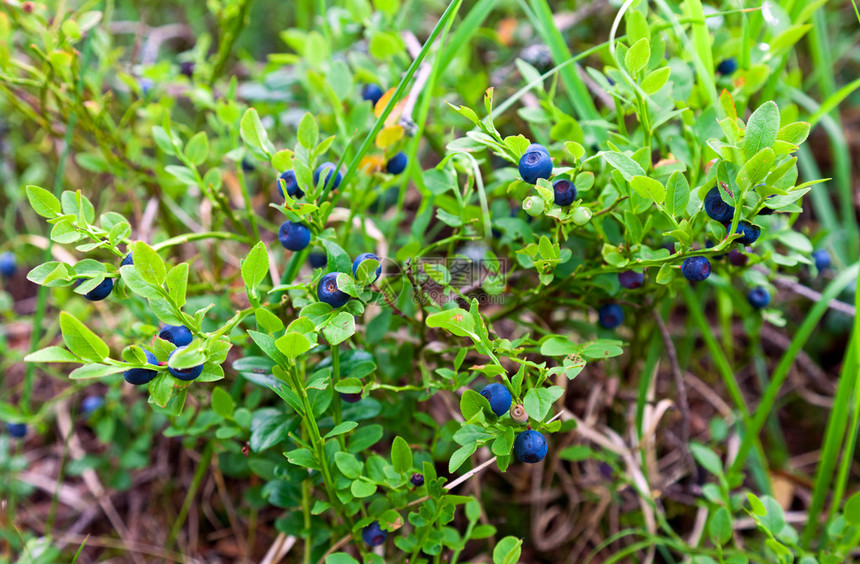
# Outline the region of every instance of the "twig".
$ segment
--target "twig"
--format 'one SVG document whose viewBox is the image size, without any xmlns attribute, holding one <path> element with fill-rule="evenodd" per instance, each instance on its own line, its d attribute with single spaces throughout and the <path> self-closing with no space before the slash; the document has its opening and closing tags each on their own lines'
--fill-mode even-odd
<svg viewBox="0 0 860 564">
<path fill-rule="evenodd" d="M 822 294 L 787 277 L 781 276 L 776 276 L 772 281 L 776 286 L 816 302 L 821 301 Z M 856 316 L 856 308 L 851 305 L 833 298 L 828 304 L 828 307 L 852 317 Z M 756 266 L 754 269 L 764 274 L 770 274 L 767 270 L 762 267 Z"/>
<path fill-rule="evenodd" d="M 84 483 L 93 495 L 124 544 L 131 547 L 134 543 L 126 526 L 101 483 L 95 471 L 91 468 L 83 471 L 82 475 Z M 69 436 L 69 450 L 73 458 L 81 459 L 85 453 L 76 434 L 70 432 L 72 424 L 68 406 L 68 399 L 57 404 L 57 420 L 61 436 Z M 132 553 L 130 558 L 137 564 L 144 564 L 144 560 L 133 550 L 129 548 Z"/>
<path fill-rule="evenodd" d="M 690 432 L 690 414 L 689 405 L 686 387 L 681 369 L 678 361 L 677 352 L 668 329 L 663 320 L 659 311 L 655 309 L 653 314 L 665 344 L 666 349 L 666 353 L 669 359 L 672 373 L 675 381 L 677 393 L 677 404 L 680 410 L 682 418 L 681 440 L 684 445 L 689 444 Z M 684 449 L 685 457 L 686 461 L 691 464 L 691 471 L 695 470 L 695 466 L 687 449 Z"/>
</svg>

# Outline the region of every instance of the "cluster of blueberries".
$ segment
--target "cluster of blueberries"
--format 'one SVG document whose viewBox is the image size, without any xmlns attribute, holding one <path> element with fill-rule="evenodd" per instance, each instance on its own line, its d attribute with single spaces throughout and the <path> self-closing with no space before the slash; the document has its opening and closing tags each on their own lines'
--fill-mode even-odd
<svg viewBox="0 0 860 564">
<path fill-rule="evenodd" d="M 519 161 L 518 170 L 522 180 L 530 184 L 535 184 L 538 179 L 549 179 L 553 170 L 552 160 L 546 146 L 534 143 L 529 145 Z M 574 184 L 567 179 L 559 179 L 553 183 L 554 203 L 561 207 L 569 206 L 575 201 L 577 194 Z"/>
<path fill-rule="evenodd" d="M 171 352 L 170 357 L 190 344 L 193 339 L 193 333 L 184 325 L 166 325 L 158 332 L 158 337 L 174 344 L 177 348 Z M 157 376 L 157 371 L 144 368 L 133 368 L 123 373 L 124 379 L 129 383 L 135 385 L 143 385 L 148 383 Z M 203 370 L 203 364 L 189 368 L 179 369 L 168 367 L 168 372 L 174 377 L 180 380 L 191 381 L 199 377 Z M 148 364 L 156 366 L 160 364 L 154 354 L 148 350 L 144 350 Z"/>
<path fill-rule="evenodd" d="M 480 392 L 488 401 L 493 412 L 500 417 L 509 411 L 513 420 L 522 423 L 527 422 L 528 417 L 521 405 L 512 406 L 512 397 L 510 391 L 503 385 L 499 383 L 491 383 L 484 387 Z M 518 434 L 514 442 L 514 452 L 519 460 L 528 463 L 537 463 L 544 459 L 548 451 L 548 445 L 544 436 L 540 433 L 531 429 L 528 429 Z"/>
</svg>

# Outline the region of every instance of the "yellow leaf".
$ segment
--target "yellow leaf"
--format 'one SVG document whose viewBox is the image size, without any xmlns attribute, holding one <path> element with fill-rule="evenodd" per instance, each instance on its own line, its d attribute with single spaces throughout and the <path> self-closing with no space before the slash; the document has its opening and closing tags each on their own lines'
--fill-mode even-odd
<svg viewBox="0 0 860 564">
<path fill-rule="evenodd" d="M 404 130 L 402 126 L 398 125 L 395 125 L 391 127 L 387 127 L 380 131 L 376 138 L 376 144 L 380 149 L 384 149 L 394 144 L 404 137 Z"/>
</svg>

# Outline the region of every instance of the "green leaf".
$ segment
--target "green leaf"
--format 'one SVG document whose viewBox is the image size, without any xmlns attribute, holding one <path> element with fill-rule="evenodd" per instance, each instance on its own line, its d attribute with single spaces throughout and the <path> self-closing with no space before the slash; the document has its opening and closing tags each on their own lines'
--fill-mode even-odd
<svg viewBox="0 0 860 564">
<path fill-rule="evenodd" d="M 455 472 L 477 449 L 478 445 L 477 443 L 471 443 L 473 444 L 463 446 L 455 451 L 452 455 L 449 461 L 448 471 L 451 473 Z"/>
<path fill-rule="evenodd" d="M 353 453 L 357 453 L 369 448 L 378 442 L 382 437 L 384 433 L 382 426 L 377 424 L 365 425 L 359 428 L 349 437 L 348 450 Z"/>
<path fill-rule="evenodd" d="M 690 450 L 693 456 L 700 465 L 707 471 L 716 476 L 720 476 L 724 474 L 722 462 L 717 454 L 707 447 L 699 443 L 690 443 Z"/>
<path fill-rule="evenodd" d="M 649 177 L 643 176 L 635 176 L 630 179 L 630 186 L 639 194 L 644 197 L 652 200 L 656 203 L 661 204 L 666 198 L 666 188 L 658 181 Z"/>
<path fill-rule="evenodd" d="M 335 452 L 335 463 L 337 467 L 345 477 L 354 480 L 361 476 L 362 468 L 362 463 L 357 459 L 355 455 L 343 452 Z"/>
<path fill-rule="evenodd" d="M 644 176 L 645 172 L 641 166 L 635 161 L 629 157 L 619 152 L 613 152 L 601 151 L 598 155 L 602 157 L 612 166 L 619 171 L 628 182 L 635 176 Z"/>
<path fill-rule="evenodd" d="M 161 295 L 158 290 L 157 286 L 151 284 L 145 281 L 141 276 L 134 265 L 120 266 L 120 273 L 122 278 L 131 291 L 140 296 L 149 299 L 160 299 Z"/>
<path fill-rule="evenodd" d="M 145 281 L 157 286 L 161 286 L 166 280 L 166 267 L 159 254 L 143 241 L 139 241 L 134 244 L 133 251 L 133 265 L 137 272 Z"/>
<path fill-rule="evenodd" d="M 361 479 L 357 479 L 352 482 L 350 489 L 351 493 L 357 498 L 363 498 L 368 497 L 376 493 L 377 487 L 375 483 Z"/>
<path fill-rule="evenodd" d="M 69 378 L 74 380 L 83 379 L 98 378 L 125 371 L 126 367 L 122 366 L 94 363 L 92 364 L 86 364 L 74 370 L 69 374 Z"/>
<path fill-rule="evenodd" d="M 731 538 L 733 530 L 732 529 L 731 517 L 728 511 L 725 507 L 718 507 L 711 515 L 708 525 L 708 529 L 711 540 L 715 545 L 721 546 L 727 544 Z"/>
<path fill-rule="evenodd" d="M 355 321 L 354 317 L 351 313 L 344 311 L 340 311 L 337 315 L 330 319 L 322 329 L 322 333 L 331 345 L 338 345 L 347 339 L 355 333 Z"/>
<path fill-rule="evenodd" d="M 779 129 L 777 133 L 777 140 L 784 141 L 796 145 L 802 144 L 807 138 L 810 132 L 811 126 L 808 122 L 793 122 Z"/>
<path fill-rule="evenodd" d="M 38 215 L 51 219 L 61 215 L 62 211 L 60 201 L 50 192 L 40 187 L 29 184 L 26 188 L 26 193 L 31 206 Z"/>
<path fill-rule="evenodd" d="M 357 427 L 359 423 L 352 421 L 346 421 L 336 426 L 323 437 L 323 439 L 328 439 L 348 432 Z"/>
<path fill-rule="evenodd" d="M 625 55 L 625 66 L 630 74 L 635 75 L 646 66 L 650 57 L 650 42 L 648 38 L 644 37 L 635 42 L 630 48 Z"/>
<path fill-rule="evenodd" d="M 234 411 L 235 406 L 234 401 L 227 391 L 220 387 L 217 386 L 213 388 L 211 396 L 211 405 L 214 412 L 222 417 L 226 419 L 231 419 Z"/>
<path fill-rule="evenodd" d="M 71 362 L 80 362 L 80 359 L 63 347 L 55 346 L 51 346 L 29 353 L 24 359 L 25 362 L 30 362 L 51 363 L 58 362 L 62 363 Z"/>
<path fill-rule="evenodd" d="M 669 284 L 674 278 L 675 274 L 675 270 L 668 264 L 663 264 L 660 268 L 657 275 L 655 280 L 658 284 L 665 285 Z"/>
<path fill-rule="evenodd" d="M 533 418 L 539 421 L 543 421 L 548 414 L 554 403 L 557 400 L 563 395 L 564 391 L 561 387 L 555 386 L 548 388 L 532 388 L 527 391 L 523 401 L 523 405 L 528 415 Z"/>
<path fill-rule="evenodd" d="M 773 101 L 768 101 L 763 104 L 757 109 L 752 114 L 747 125 L 744 139 L 743 148 L 744 153 L 747 158 L 751 158 L 764 148 L 773 147 L 775 141 L 779 130 L 780 118 L 778 107 Z"/>
<path fill-rule="evenodd" d="M 521 554 L 522 540 L 516 538 L 512 536 L 507 536 L 500 540 L 496 545 L 493 551 L 493 564 L 516 564 L 519 560 Z"/>
<path fill-rule="evenodd" d="M 270 141 L 257 112 L 254 108 L 248 108 L 242 117 L 240 124 L 240 133 L 243 140 L 247 145 L 263 152 L 269 158 L 274 151 L 274 147 Z"/>
<path fill-rule="evenodd" d="M 325 564 L 359 564 L 361 563 L 348 554 L 344 553 L 335 553 L 328 556 L 325 561 Z"/>
<path fill-rule="evenodd" d="M 197 179 L 191 169 L 185 166 L 175 165 L 166 165 L 164 170 L 183 184 L 187 186 L 192 186 L 197 184 Z"/>
<path fill-rule="evenodd" d="M 108 345 L 73 315 L 66 312 L 60 312 L 60 326 L 64 342 L 70 351 L 81 359 L 87 361 L 101 361 L 105 359 L 109 356 L 110 352 Z"/>
<path fill-rule="evenodd" d="M 162 372 L 148 384 L 148 390 L 150 394 L 150 400 L 160 407 L 166 407 L 174 392 L 174 384 L 175 380 L 166 372 Z"/>
<path fill-rule="evenodd" d="M 399 436 L 396 436 L 393 442 L 391 454 L 392 458 L 392 462 L 395 472 L 398 472 L 402 474 L 410 470 L 412 466 L 413 458 L 412 452 L 410 447 L 406 440 Z"/>
<path fill-rule="evenodd" d="M 472 337 L 476 340 L 480 340 L 474 331 L 474 321 L 467 311 L 460 308 L 453 308 L 455 309 L 446 310 L 431 314 L 427 317 L 426 322 L 427 326 L 433 328 L 442 328 L 447 330 L 453 334 L 459 336 L 467 336 Z"/>
<path fill-rule="evenodd" d="M 736 179 L 737 184 L 743 191 L 747 191 L 760 182 L 768 175 L 775 161 L 775 155 L 773 149 L 766 147 L 757 153 L 747 161 L 738 173 Z"/>
<path fill-rule="evenodd" d="M 312 343 L 302 334 L 293 332 L 289 332 L 275 341 L 276 348 L 290 359 L 294 359 L 312 348 Z"/>
<path fill-rule="evenodd" d="M 857 492 L 850 497 L 845 503 L 843 514 L 845 521 L 852 525 L 856 525 L 860 524 L 860 492 Z"/>
<path fill-rule="evenodd" d="M 182 307 L 186 302 L 187 281 L 189 272 L 189 267 L 188 263 L 181 263 L 170 269 L 168 273 L 166 279 L 169 294 L 171 298 L 177 306 Z"/>
<path fill-rule="evenodd" d="M 578 354 L 581 348 L 578 344 L 575 343 L 565 336 L 556 335 L 545 340 L 541 346 L 540 353 L 545 356 L 564 356 Z"/>
<path fill-rule="evenodd" d="M 310 151 L 314 148 L 318 140 L 318 134 L 319 134 L 317 122 L 312 113 L 306 112 L 300 121 L 297 133 L 297 139 L 300 144 Z"/>
<path fill-rule="evenodd" d="M 467 421 L 477 414 L 483 411 L 483 412 L 492 413 L 490 405 L 487 399 L 479 393 L 471 389 L 467 389 L 460 398 L 460 409 L 463 416 Z"/>
<path fill-rule="evenodd" d="M 265 243 L 260 240 L 251 250 L 248 255 L 241 263 L 241 272 L 242 278 L 246 286 L 249 290 L 257 287 L 265 278 L 268 273 L 269 265 L 269 258 Z"/>
<path fill-rule="evenodd" d="M 320 468 L 313 453 L 309 450 L 305 448 L 300 448 L 284 453 L 289 462 L 295 465 L 307 468 Z"/>
<path fill-rule="evenodd" d="M 191 138 L 185 146 L 184 153 L 187 159 L 197 166 L 203 163 L 207 158 L 209 150 L 209 144 L 207 136 L 204 131 L 200 131 Z"/>
<path fill-rule="evenodd" d="M 684 215 L 690 196 L 690 186 L 685 176 L 679 171 L 675 171 L 670 177 L 667 182 L 665 207 L 668 213 L 673 216 Z"/>
<path fill-rule="evenodd" d="M 257 308 L 255 311 L 255 316 L 258 327 L 264 331 L 271 334 L 276 333 L 284 329 L 284 325 L 281 319 L 271 312 L 264 308 Z"/>
<path fill-rule="evenodd" d="M 747 499 L 750 504 L 752 513 L 758 516 L 762 516 L 766 514 L 767 511 L 764 505 L 758 497 L 751 493 L 747 493 Z"/>
<path fill-rule="evenodd" d="M 659 91 L 666 83 L 671 74 L 671 70 L 669 66 L 665 66 L 655 70 L 650 73 L 642 80 L 641 87 L 647 94 L 651 95 Z"/>
</svg>

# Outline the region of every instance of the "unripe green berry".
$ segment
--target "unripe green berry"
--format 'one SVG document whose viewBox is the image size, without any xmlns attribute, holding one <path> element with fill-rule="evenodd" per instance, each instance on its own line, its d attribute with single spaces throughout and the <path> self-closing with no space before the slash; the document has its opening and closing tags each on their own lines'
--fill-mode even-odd
<svg viewBox="0 0 860 564">
<path fill-rule="evenodd" d="M 523 202 L 522 207 L 530 216 L 535 217 L 541 215 L 544 210 L 544 203 L 542 199 L 538 197 L 534 196 L 528 196 Z"/>
<path fill-rule="evenodd" d="M 592 219 L 592 214 L 591 210 L 585 207 L 579 207 L 574 210 L 572 217 L 573 221 L 576 225 L 581 226 L 586 224 Z"/>
</svg>

